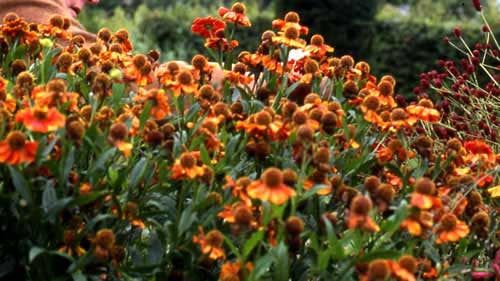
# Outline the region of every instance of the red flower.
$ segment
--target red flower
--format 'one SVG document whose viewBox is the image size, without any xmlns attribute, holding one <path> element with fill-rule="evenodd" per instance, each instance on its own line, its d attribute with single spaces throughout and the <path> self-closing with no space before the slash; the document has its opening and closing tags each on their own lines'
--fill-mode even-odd
<svg viewBox="0 0 500 281">
<path fill-rule="evenodd" d="M 192 32 L 200 35 L 206 38 L 210 38 L 214 36 L 215 32 L 216 31 L 220 29 L 224 29 L 226 25 L 224 22 L 218 19 L 212 17 L 208 17 L 206 18 L 198 18 L 193 21 L 191 29 Z"/>
</svg>

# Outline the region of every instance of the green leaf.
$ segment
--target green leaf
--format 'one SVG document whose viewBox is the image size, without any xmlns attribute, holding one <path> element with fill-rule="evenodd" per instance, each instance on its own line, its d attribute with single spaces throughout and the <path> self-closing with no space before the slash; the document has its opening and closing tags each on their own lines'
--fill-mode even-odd
<svg viewBox="0 0 500 281">
<path fill-rule="evenodd" d="M 57 197 L 56 192 L 54 188 L 50 182 L 47 182 L 47 183 L 43 192 L 42 197 L 42 207 L 45 211 L 46 213 L 52 207 L 57 200 Z"/>
<path fill-rule="evenodd" d="M 87 281 L 87 277 L 83 274 L 81 270 L 79 270 L 77 271 L 73 273 L 72 272 L 72 277 L 74 281 Z"/>
<path fill-rule="evenodd" d="M 288 281 L 289 277 L 289 263 L 288 252 L 286 247 L 283 241 L 272 251 L 273 255 L 273 261 L 274 269 L 273 280 L 284 281 Z"/>
<path fill-rule="evenodd" d="M 179 236 L 180 236 L 187 230 L 191 227 L 196 219 L 196 214 L 191 212 L 191 207 L 187 207 L 182 213 L 181 217 L 179 221 L 178 232 L 179 230 Z"/>
<path fill-rule="evenodd" d="M 112 147 L 114 148 L 111 148 L 102 154 L 100 156 L 97 160 L 93 165 L 90 173 L 92 174 L 99 170 L 103 170 L 105 168 L 104 166 L 109 159 L 115 154 L 116 150 L 116 148 Z"/>
<path fill-rule="evenodd" d="M 31 248 L 29 252 L 29 262 L 31 263 L 41 254 L 46 252 L 46 249 L 35 246 Z"/>
<path fill-rule="evenodd" d="M 152 107 L 152 103 L 151 101 L 147 101 L 144 106 L 139 118 L 140 122 L 139 130 L 141 133 L 146 123 L 150 116 L 150 112 Z"/>
<path fill-rule="evenodd" d="M 28 183 L 21 173 L 15 168 L 11 166 L 8 166 L 9 171 L 12 178 L 13 183 L 16 190 L 22 197 L 22 198 L 26 200 L 28 204 L 32 204 L 33 201 L 30 187 Z"/>
<path fill-rule="evenodd" d="M 125 85 L 120 83 L 113 83 L 112 88 L 112 95 L 111 99 L 112 101 L 114 111 L 116 112 L 122 105 L 121 101 L 125 90 Z"/>
<path fill-rule="evenodd" d="M 143 177 L 145 172 L 148 165 L 147 159 L 143 156 L 136 164 L 132 170 L 130 177 L 129 188 L 131 190 L 135 188 Z"/>
<path fill-rule="evenodd" d="M 439 263 L 441 258 L 438 250 L 435 248 L 434 243 L 427 240 L 424 240 L 422 244 L 424 248 L 424 252 L 426 256 L 433 260 L 435 263 Z"/>
<path fill-rule="evenodd" d="M 71 206 L 82 206 L 90 203 L 93 202 L 101 197 L 105 196 L 108 193 L 105 191 L 95 191 L 85 195 L 84 195 L 77 197 L 71 202 Z"/>
<path fill-rule="evenodd" d="M 202 144 L 201 143 L 200 148 L 201 159 L 205 165 L 211 165 L 211 160 L 208 152 L 204 144 Z"/>
<path fill-rule="evenodd" d="M 285 93 L 285 97 L 287 97 L 302 83 L 299 81 L 296 82 L 291 85 L 291 86 L 286 89 Z"/>
<path fill-rule="evenodd" d="M 268 272 L 273 260 L 273 257 L 270 253 L 261 257 L 255 262 L 255 266 L 251 273 L 249 280 L 254 281 L 258 281 L 262 280 L 263 275 L 267 273 Z"/>
<path fill-rule="evenodd" d="M 339 240 L 336 235 L 334 231 L 334 229 L 331 223 L 328 219 L 324 218 L 322 218 L 326 228 L 329 245 L 328 245 L 332 258 L 336 260 L 340 260 L 344 258 L 345 256 L 344 249 L 341 242 Z"/>
<path fill-rule="evenodd" d="M 224 236 L 224 240 L 225 242 L 228 246 L 233 254 L 237 256 L 239 259 L 240 255 L 239 251 L 236 247 L 230 238 L 226 236 Z"/>
<path fill-rule="evenodd" d="M 391 216 L 382 224 L 381 229 L 385 232 L 393 232 L 398 229 L 399 229 L 401 223 L 407 216 L 409 211 L 407 205 L 408 207 L 407 201 L 403 200 L 397 209 L 395 213 Z"/>
<path fill-rule="evenodd" d="M 245 242 L 243 249 L 243 256 L 245 260 L 246 258 L 263 238 L 264 234 L 264 232 L 263 231 L 259 231 L 254 233 L 253 233 L 249 239 Z"/>
</svg>

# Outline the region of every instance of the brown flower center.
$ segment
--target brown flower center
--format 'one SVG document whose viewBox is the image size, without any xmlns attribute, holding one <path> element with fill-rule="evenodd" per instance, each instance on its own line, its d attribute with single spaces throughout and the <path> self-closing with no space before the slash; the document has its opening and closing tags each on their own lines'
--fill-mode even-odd
<svg viewBox="0 0 500 281">
<path fill-rule="evenodd" d="M 367 215 L 371 208 L 372 208 L 372 204 L 371 200 L 367 197 L 361 195 L 357 195 L 352 201 L 350 207 L 351 211 L 358 215 Z"/>
<path fill-rule="evenodd" d="M 272 117 L 269 112 L 265 111 L 260 111 L 262 112 L 257 113 L 255 117 L 255 120 L 258 125 L 266 126 L 270 124 L 272 121 Z"/>
<path fill-rule="evenodd" d="M 126 138 L 128 132 L 127 132 L 128 130 L 126 125 L 122 123 L 118 123 L 116 124 L 115 124 L 111 127 L 110 132 L 111 137 L 115 140 L 122 140 Z"/>
<path fill-rule="evenodd" d="M 196 158 L 190 153 L 183 153 L 181 156 L 180 161 L 181 165 L 185 168 L 191 168 L 195 166 L 196 162 Z"/>
<path fill-rule="evenodd" d="M 294 122 L 299 125 L 304 124 L 306 123 L 307 119 L 307 114 L 305 112 L 301 111 L 296 111 L 292 116 Z"/>
<path fill-rule="evenodd" d="M 7 137 L 7 142 L 9 146 L 12 150 L 18 150 L 23 148 L 26 142 L 26 138 L 24 134 L 23 133 L 18 131 L 16 131 L 9 133 L 9 135 Z"/>
<path fill-rule="evenodd" d="M 365 98 L 363 102 L 363 106 L 364 106 L 369 110 L 373 111 L 377 111 L 380 105 L 379 99 L 377 97 L 373 96 L 369 96 Z"/>
<path fill-rule="evenodd" d="M 246 10 L 246 6 L 243 3 L 237 2 L 234 4 L 233 4 L 232 8 L 231 8 L 233 12 L 241 14 L 244 14 Z"/>
<path fill-rule="evenodd" d="M 433 108 L 434 106 L 432 101 L 428 99 L 423 99 L 421 100 L 420 100 L 418 104 L 421 106 L 428 108 Z"/>
<path fill-rule="evenodd" d="M 35 109 L 34 107 L 33 113 L 34 117 L 38 120 L 43 120 L 47 118 L 48 114 L 48 109 L 46 108 L 36 107 Z"/>
<path fill-rule="evenodd" d="M 284 20 L 287 22 L 299 23 L 298 22 L 300 21 L 300 17 L 298 13 L 291 11 L 293 12 L 288 12 L 285 16 Z"/>
<path fill-rule="evenodd" d="M 210 85 L 203 85 L 199 90 L 199 96 L 202 98 L 210 100 L 213 96 L 215 92 L 212 86 Z"/>
<path fill-rule="evenodd" d="M 206 67 L 207 63 L 208 63 L 206 58 L 202 55 L 198 55 L 200 54 L 194 56 L 191 63 L 195 69 L 202 70 Z"/>
<path fill-rule="evenodd" d="M 140 54 L 139 54 L 133 57 L 133 63 L 136 68 L 140 68 L 144 66 L 146 64 L 147 60 L 147 59 L 144 55 Z"/>
<path fill-rule="evenodd" d="M 398 121 L 407 119 L 408 115 L 404 109 L 400 108 L 396 108 L 391 112 L 390 117 L 392 121 Z"/>
<path fill-rule="evenodd" d="M 96 234 L 96 238 L 95 240 L 96 244 L 106 249 L 110 249 L 111 247 L 115 242 L 115 236 L 112 230 L 110 229 L 102 229 Z"/>
<path fill-rule="evenodd" d="M 399 265 L 411 273 L 413 273 L 417 271 L 418 263 L 416 259 L 412 256 L 408 255 L 403 255 L 399 260 Z"/>
<path fill-rule="evenodd" d="M 191 73 L 188 71 L 187 70 L 180 72 L 177 76 L 177 80 L 180 84 L 185 85 L 189 85 L 192 83 L 193 77 Z"/>
<path fill-rule="evenodd" d="M 415 184 L 415 191 L 419 193 L 424 194 L 430 195 L 434 194 L 435 190 L 435 184 L 431 179 L 427 178 L 421 178 L 417 180 Z"/>
<path fill-rule="evenodd" d="M 211 230 L 213 231 L 208 232 L 206 236 L 206 240 L 208 244 L 215 247 L 219 247 L 223 245 L 224 240 L 223 236 L 220 231 L 216 230 Z"/>
<path fill-rule="evenodd" d="M 324 44 L 324 40 L 323 36 L 322 36 L 318 34 L 312 36 L 310 41 L 311 45 L 320 46 L 322 46 Z"/>
<path fill-rule="evenodd" d="M 305 63 L 304 68 L 305 73 L 309 73 L 311 74 L 315 73 L 319 70 L 319 66 L 317 62 L 314 60 L 310 59 Z"/>
<path fill-rule="evenodd" d="M 279 186 L 283 181 L 283 175 L 281 171 L 279 169 L 275 168 L 269 168 L 262 174 L 262 179 L 265 185 L 272 188 L 275 187 Z"/>
<path fill-rule="evenodd" d="M 392 96 L 394 92 L 394 88 L 393 84 L 392 84 L 388 81 L 381 81 L 378 86 L 378 89 L 381 95 L 386 96 Z"/>
<path fill-rule="evenodd" d="M 455 215 L 453 214 L 448 214 L 444 216 L 441 221 L 441 226 L 443 230 L 448 231 L 455 229 L 455 228 L 457 225 L 457 219 Z"/>
<path fill-rule="evenodd" d="M 298 38 L 300 34 L 298 29 L 297 28 L 293 26 L 290 26 L 286 28 L 284 32 L 284 36 L 289 39 L 294 40 Z"/>
<path fill-rule="evenodd" d="M 368 275 L 370 281 L 382 281 L 387 279 L 390 273 L 390 269 L 387 262 L 383 260 L 376 260 L 374 261 L 373 261 L 369 264 Z"/>
</svg>

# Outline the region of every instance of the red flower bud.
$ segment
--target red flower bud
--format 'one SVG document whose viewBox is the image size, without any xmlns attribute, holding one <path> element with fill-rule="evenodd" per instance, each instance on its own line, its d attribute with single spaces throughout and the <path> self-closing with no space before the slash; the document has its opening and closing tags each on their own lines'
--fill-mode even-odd
<svg viewBox="0 0 500 281">
<path fill-rule="evenodd" d="M 454 35 L 457 37 L 461 37 L 462 35 L 461 29 L 459 27 L 455 27 L 453 33 L 454 31 Z"/>
<path fill-rule="evenodd" d="M 475 8 L 478 12 L 481 12 L 482 8 L 480 0 L 472 0 L 472 2 Z"/>
</svg>

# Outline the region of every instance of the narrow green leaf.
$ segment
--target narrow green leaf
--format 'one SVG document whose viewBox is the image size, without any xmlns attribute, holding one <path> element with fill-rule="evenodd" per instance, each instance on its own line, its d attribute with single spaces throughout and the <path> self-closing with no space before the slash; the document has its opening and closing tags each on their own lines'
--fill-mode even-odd
<svg viewBox="0 0 500 281">
<path fill-rule="evenodd" d="M 250 238 L 246 241 L 244 245 L 242 254 L 245 260 L 246 258 L 263 238 L 264 234 L 264 232 L 263 231 L 260 231 L 253 233 Z"/>
<path fill-rule="evenodd" d="M 14 186 L 17 192 L 26 200 L 28 204 L 32 204 L 33 200 L 32 199 L 32 195 L 30 187 L 28 183 L 22 174 L 15 168 L 11 166 L 8 166 L 9 171 L 11 175 Z"/>
<path fill-rule="evenodd" d="M 147 101 L 144 106 L 139 118 L 140 122 L 139 131 L 143 132 L 142 131 L 146 123 L 150 116 L 150 112 L 152 107 L 152 103 L 151 101 Z"/>
<path fill-rule="evenodd" d="M 136 164 L 132 170 L 131 174 L 130 175 L 129 189 L 131 190 L 135 188 L 143 177 L 145 172 L 148 165 L 147 159 L 143 156 Z"/>
</svg>

